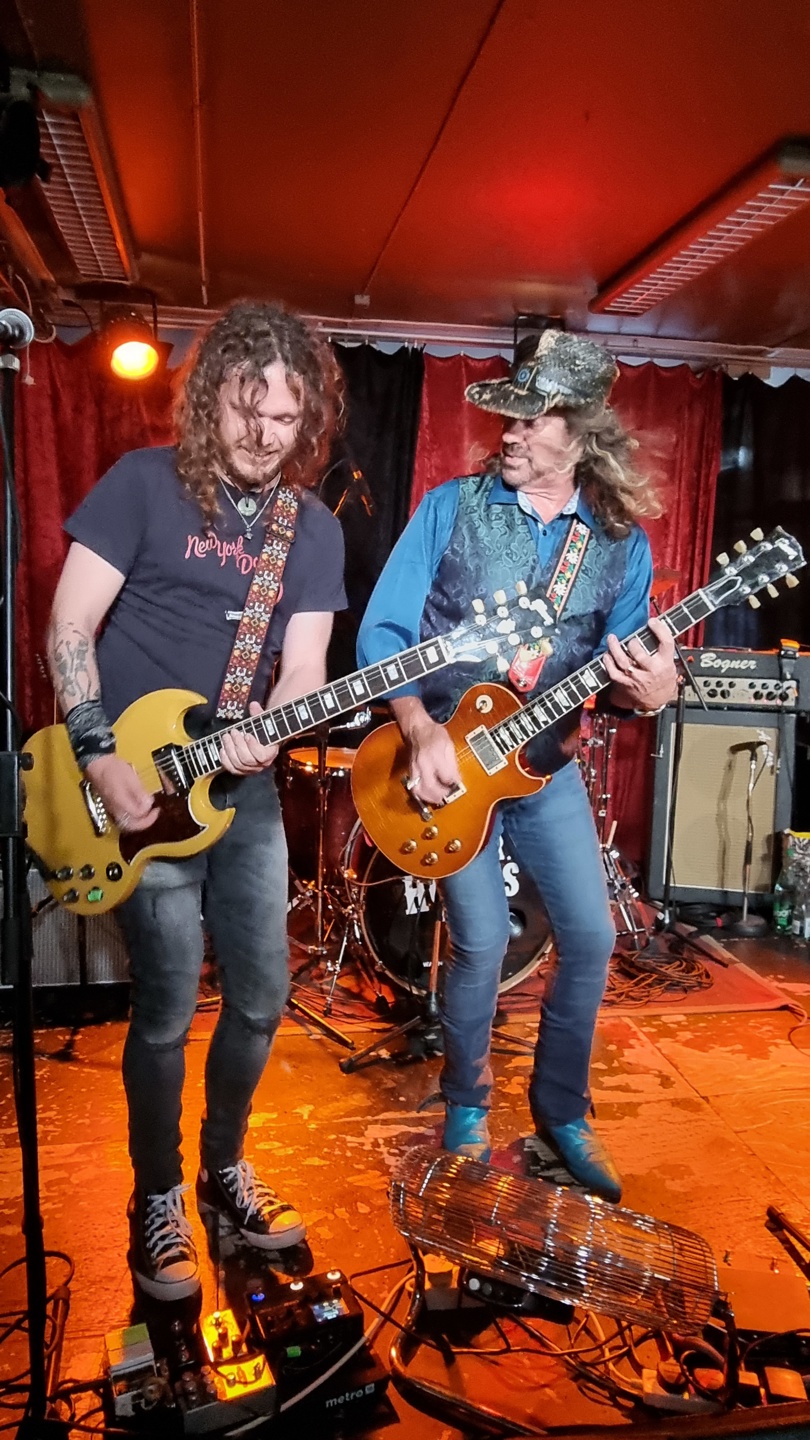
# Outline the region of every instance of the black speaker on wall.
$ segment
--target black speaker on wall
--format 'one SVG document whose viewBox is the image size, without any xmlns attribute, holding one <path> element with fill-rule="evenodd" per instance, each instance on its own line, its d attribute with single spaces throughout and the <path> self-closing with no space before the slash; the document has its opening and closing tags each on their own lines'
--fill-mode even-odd
<svg viewBox="0 0 810 1440">
<path fill-rule="evenodd" d="M 747 829 L 747 802 L 752 746 L 756 745 L 756 776 L 751 805 L 754 837 L 750 895 L 771 893 L 780 858 L 779 833 L 791 825 L 796 714 L 752 709 L 687 710 L 684 722 L 683 747 L 675 808 L 672 860 L 671 897 L 677 901 L 735 906 L 742 902 L 743 868 Z M 653 900 L 663 897 L 668 859 L 676 712 L 672 705 L 658 717 L 647 891 Z"/>
</svg>

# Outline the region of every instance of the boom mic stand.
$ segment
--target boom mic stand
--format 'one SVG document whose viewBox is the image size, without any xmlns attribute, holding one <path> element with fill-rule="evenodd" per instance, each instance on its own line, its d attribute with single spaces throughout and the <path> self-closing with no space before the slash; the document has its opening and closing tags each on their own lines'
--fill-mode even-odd
<svg viewBox="0 0 810 1440">
<path fill-rule="evenodd" d="M 3 462 L 2 584 L 3 588 L 1 729 L 0 770 L 0 854 L 3 878 L 2 960 L 4 979 L 14 987 L 13 1059 L 17 1121 L 21 1153 L 30 1382 L 25 1415 L 16 1434 L 26 1440 L 39 1440 L 68 1434 L 64 1422 L 48 1416 L 48 1382 L 57 1380 L 46 1354 L 59 1354 L 68 1308 L 66 1296 L 58 1307 L 57 1332 L 46 1347 L 47 1309 L 47 1281 L 40 1199 L 32 983 L 32 940 L 26 876 L 21 770 L 26 767 L 19 748 L 18 720 L 15 707 L 16 581 L 19 552 L 19 521 L 14 472 L 14 379 L 20 368 L 19 359 L 7 349 L 0 353 L 0 434 Z M 3 314 L 26 322 L 16 339 L 5 342 L 25 347 L 34 337 L 30 319 L 15 310 Z"/>
</svg>

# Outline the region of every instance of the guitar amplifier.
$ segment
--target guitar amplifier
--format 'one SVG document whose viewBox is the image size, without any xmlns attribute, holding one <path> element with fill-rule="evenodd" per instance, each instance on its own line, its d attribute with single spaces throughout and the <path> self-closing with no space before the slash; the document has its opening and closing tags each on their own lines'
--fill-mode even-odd
<svg viewBox="0 0 810 1440">
<path fill-rule="evenodd" d="M 32 868 L 27 877 L 28 895 L 32 913 L 32 985 L 40 987 L 127 983 L 129 978 L 128 957 L 122 933 L 113 914 L 108 913 L 86 917 L 71 912 L 54 901 L 36 869 Z M 9 979 L 3 966 L 1 988 L 7 988 Z M 2 886 L 0 882 L 0 909 L 2 905 Z"/>
<path fill-rule="evenodd" d="M 687 706 L 700 706 L 699 691 L 708 706 L 715 708 L 738 708 L 776 711 L 785 710 L 810 711 L 810 653 L 803 654 L 793 647 L 785 647 L 779 651 L 759 651 L 712 648 L 687 649 L 683 652 L 689 668 L 689 679 L 686 686 L 685 699 Z"/>
</svg>

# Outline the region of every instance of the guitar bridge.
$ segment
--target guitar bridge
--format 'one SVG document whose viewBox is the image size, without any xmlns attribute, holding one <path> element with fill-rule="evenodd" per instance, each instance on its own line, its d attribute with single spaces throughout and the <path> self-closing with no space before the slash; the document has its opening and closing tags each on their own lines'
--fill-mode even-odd
<svg viewBox="0 0 810 1440">
<path fill-rule="evenodd" d="M 103 836 L 109 830 L 109 817 L 102 799 L 94 789 L 90 781 L 85 778 L 80 785 L 83 796 L 94 831 L 97 836 Z"/>
</svg>

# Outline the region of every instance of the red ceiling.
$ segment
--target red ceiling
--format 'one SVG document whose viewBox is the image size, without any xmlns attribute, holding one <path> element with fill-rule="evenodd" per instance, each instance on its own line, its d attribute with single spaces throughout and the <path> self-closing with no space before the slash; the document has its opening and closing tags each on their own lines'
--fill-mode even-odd
<svg viewBox="0 0 810 1440">
<path fill-rule="evenodd" d="M 240 294 L 276 295 L 311 313 L 472 323 L 508 323 L 516 310 L 563 310 L 572 324 L 583 324 L 595 287 L 782 136 L 810 134 L 810 5 L 799 0 L 500 0 L 199 0 L 203 93 L 204 222 L 214 305 Z M 141 278 L 171 304 L 200 304 L 194 169 L 189 4 L 174 0 L 81 0 L 90 75 L 105 122 L 141 261 Z M 589 318 L 591 327 L 746 344 L 810 346 L 810 213 L 800 213 L 641 319 Z M 368 284 L 372 304 L 358 311 L 352 298 Z"/>
</svg>

